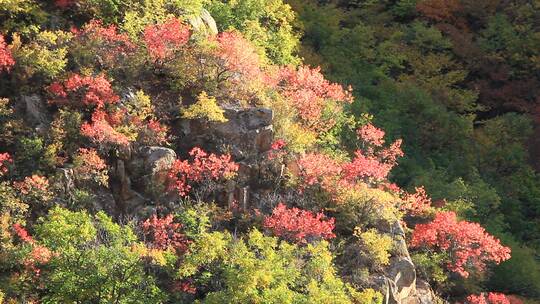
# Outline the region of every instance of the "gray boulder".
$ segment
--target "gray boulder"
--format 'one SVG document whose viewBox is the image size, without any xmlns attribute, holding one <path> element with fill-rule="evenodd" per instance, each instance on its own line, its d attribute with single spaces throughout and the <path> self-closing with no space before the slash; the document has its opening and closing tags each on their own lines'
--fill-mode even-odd
<svg viewBox="0 0 540 304">
<path fill-rule="evenodd" d="M 210 36 L 217 35 L 218 33 L 217 25 L 214 19 L 206 9 L 202 9 L 201 13 L 196 16 L 191 16 L 188 20 L 193 30 L 197 33 L 199 33 L 205 36 Z"/>
<path fill-rule="evenodd" d="M 21 98 L 22 104 L 23 104 L 26 116 L 26 120 L 31 124 L 36 125 L 45 125 L 49 122 L 48 113 L 45 103 L 39 95 L 33 94 L 35 95 L 23 96 Z"/>
</svg>

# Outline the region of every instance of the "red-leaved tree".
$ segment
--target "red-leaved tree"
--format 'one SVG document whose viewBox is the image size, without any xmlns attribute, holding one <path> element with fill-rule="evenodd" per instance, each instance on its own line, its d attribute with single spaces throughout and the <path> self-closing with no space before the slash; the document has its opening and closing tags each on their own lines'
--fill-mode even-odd
<svg viewBox="0 0 540 304">
<path fill-rule="evenodd" d="M 174 54 L 177 51 L 189 41 L 190 35 L 190 31 L 189 27 L 177 18 L 172 18 L 161 24 L 149 25 L 145 28 L 143 36 L 148 53 L 153 60 L 163 60 L 170 59 Z"/>
<path fill-rule="evenodd" d="M 248 80 L 258 79 L 261 75 L 259 57 L 251 43 L 241 36 L 239 33 L 230 31 L 231 32 L 222 32 L 217 37 L 218 47 L 217 52 L 217 56 L 222 62 L 222 70 L 218 72 L 218 82 L 225 79 L 229 79 L 233 78 L 233 80 L 250 79 Z"/>
<path fill-rule="evenodd" d="M 106 162 L 100 157 L 96 150 L 93 149 L 79 148 L 78 153 L 76 157 L 81 160 L 81 165 L 79 169 L 79 174 L 88 175 L 94 174 L 98 171 L 105 170 L 107 166 Z"/>
<path fill-rule="evenodd" d="M 344 178 L 349 181 L 364 180 L 368 180 L 372 179 L 377 180 L 382 180 L 386 178 L 393 167 L 393 164 L 379 161 L 381 160 L 377 157 L 368 155 L 365 155 L 363 151 L 359 150 L 355 152 L 355 156 L 352 161 L 352 162 L 344 164 L 343 169 L 344 174 Z"/>
<path fill-rule="evenodd" d="M 15 60 L 13 59 L 11 51 L 8 48 L 3 35 L 0 34 L 0 72 L 2 72 L 3 71 L 1 70 L 10 71 L 11 67 L 15 64 Z"/>
<path fill-rule="evenodd" d="M 275 76 L 268 77 L 270 84 L 276 87 L 281 94 L 290 101 L 296 110 L 301 121 L 305 126 L 316 131 L 327 130 L 336 123 L 330 118 L 321 121 L 325 106 L 329 100 L 340 102 L 352 102 L 353 99 L 349 89 L 345 90 L 341 85 L 327 81 L 317 67 L 313 69 L 307 66 L 302 66 L 297 69 L 290 67 L 282 67 Z"/>
<path fill-rule="evenodd" d="M 113 104 L 118 102 L 120 98 L 114 92 L 110 83 L 103 74 L 95 77 L 91 76 L 82 76 L 78 74 L 73 74 L 62 82 L 53 82 L 47 89 L 53 98 L 49 100 L 49 103 L 64 106 L 78 107 L 85 106 L 93 106 L 99 109 L 104 107 L 107 104 Z"/>
<path fill-rule="evenodd" d="M 185 236 L 181 231 L 182 225 L 179 223 L 174 223 L 174 216 L 170 214 L 161 218 L 160 218 L 155 215 L 143 222 L 141 226 L 144 234 L 147 238 L 147 240 L 152 248 L 163 250 L 170 248 L 174 249 L 177 254 L 184 253 L 187 249 L 189 242 Z"/>
<path fill-rule="evenodd" d="M 380 129 L 369 123 L 364 125 L 357 129 L 357 135 L 369 149 L 370 146 L 379 147 L 383 146 L 385 142 L 384 138 L 385 132 L 381 129 Z"/>
<path fill-rule="evenodd" d="M 17 192 L 19 198 L 26 203 L 32 206 L 45 205 L 49 204 L 53 200 L 54 196 L 53 192 L 50 188 L 48 179 L 46 177 L 38 175 L 26 176 L 25 179 L 21 181 L 17 181 L 13 182 L 13 187 Z"/>
<path fill-rule="evenodd" d="M 74 165 L 73 170 L 77 183 L 90 184 L 107 185 L 108 180 L 108 176 L 107 165 L 104 159 L 101 158 L 96 150 L 94 149 L 79 148 L 78 153 L 74 156 L 73 163 Z"/>
<path fill-rule="evenodd" d="M 41 271 L 39 267 L 41 265 L 48 263 L 53 256 L 53 252 L 52 252 L 47 248 L 43 246 L 38 244 L 32 237 L 25 228 L 17 223 L 12 226 L 12 228 L 15 234 L 20 240 L 22 243 L 29 244 L 32 248 L 29 254 L 28 254 L 22 259 L 22 263 L 26 271 L 32 271 L 34 276 L 38 277 Z"/>
<path fill-rule="evenodd" d="M 426 224 L 420 224 L 416 225 L 412 235 L 411 244 L 412 247 L 424 247 L 445 252 L 449 255 L 450 261 L 447 267 L 450 271 L 457 273 L 463 277 L 468 277 L 471 270 L 482 272 L 489 261 L 498 264 L 510 258 L 510 248 L 503 246 L 498 239 L 487 233 L 483 227 L 476 223 L 458 220 L 457 215 L 450 211 L 437 213 L 434 220 Z"/>
<path fill-rule="evenodd" d="M 55 0 L 55 5 L 60 8 L 63 9 L 65 9 L 75 4 L 76 0 Z"/>
<path fill-rule="evenodd" d="M 339 162 L 324 154 L 318 153 L 311 153 L 303 155 L 297 162 L 298 166 L 298 170 L 297 174 L 300 179 L 300 190 L 304 190 L 307 188 L 315 185 L 320 187 L 331 194 L 336 190 L 336 186 L 349 187 L 359 183 L 378 184 L 383 183 L 391 170 L 397 163 L 397 158 L 403 156 L 403 152 L 401 149 L 401 140 L 396 141 L 386 148 L 384 145 L 384 131 L 378 129 L 371 125 L 366 125 L 357 131 L 360 138 L 361 148 L 356 151 L 353 159 L 349 162 Z"/>
<path fill-rule="evenodd" d="M 410 215 L 414 216 L 419 215 L 423 213 L 431 207 L 431 198 L 427 194 L 423 186 L 419 187 L 416 187 L 414 193 L 409 193 L 405 192 L 402 197 L 403 203 L 400 207 L 400 209 Z"/>
<path fill-rule="evenodd" d="M 454 21 L 456 12 L 460 11 L 462 8 L 461 4 L 459 0 L 422 0 L 417 3 L 416 7 L 417 11 L 428 18 L 439 22 L 444 21 Z"/>
<path fill-rule="evenodd" d="M 13 161 L 9 153 L 0 153 L 0 176 L 1 176 L 8 172 L 8 164 L 13 162 Z"/>
<path fill-rule="evenodd" d="M 23 242 L 33 244 L 34 242 L 33 238 L 30 235 L 27 230 L 18 223 L 14 223 L 16 224 L 13 224 L 12 228 L 16 236 Z"/>
<path fill-rule="evenodd" d="M 300 178 L 299 190 L 303 191 L 307 188 L 316 185 L 320 186 L 324 191 L 332 191 L 336 183 L 341 177 L 342 168 L 340 163 L 325 154 L 317 153 L 309 153 L 302 156 L 297 162 L 299 170 L 298 175 Z"/>
<path fill-rule="evenodd" d="M 277 159 L 281 160 L 287 153 L 285 149 L 287 145 L 287 143 L 282 139 L 278 139 L 271 144 L 271 146 L 270 150 L 268 154 L 268 159 L 272 160 Z"/>
<path fill-rule="evenodd" d="M 134 123 L 134 125 L 139 125 L 139 131 L 137 137 L 137 142 L 147 146 L 156 145 L 161 145 L 167 142 L 167 138 L 168 128 L 166 125 L 162 124 L 157 120 L 151 118 L 148 122 L 144 122 Z"/>
<path fill-rule="evenodd" d="M 208 153 L 197 147 L 192 149 L 189 153 L 191 160 L 176 160 L 173 165 L 168 174 L 169 181 L 168 186 L 168 191 L 177 191 L 180 196 L 187 196 L 192 188 L 193 184 L 205 181 L 217 181 L 224 178 L 230 178 L 235 174 L 238 169 L 238 165 L 231 160 L 231 156 L 227 154 L 218 156 L 212 153 Z"/>
<path fill-rule="evenodd" d="M 264 222 L 264 227 L 270 230 L 275 235 L 290 241 L 301 243 L 305 243 L 312 240 L 321 239 L 327 239 L 334 238 L 335 234 L 333 232 L 335 219 L 331 218 L 327 219 L 323 213 L 312 214 L 312 212 L 295 208 L 288 208 L 283 204 L 281 203 L 273 209 L 272 215 L 265 217 Z"/>
<path fill-rule="evenodd" d="M 190 294 L 195 294 L 197 290 L 196 286 L 189 280 L 185 280 L 183 281 L 177 281 L 173 282 L 171 290 L 175 292 L 184 292 Z"/>
<path fill-rule="evenodd" d="M 402 140 L 397 140 L 388 147 L 384 147 L 384 131 L 375 127 L 370 124 L 366 124 L 356 131 L 360 141 L 361 148 L 355 152 L 355 156 L 351 162 L 343 164 L 343 171 L 344 179 L 349 182 L 354 182 L 360 180 L 367 182 L 380 182 L 386 178 L 391 170 L 397 163 L 397 159 L 404 155 L 401 149 Z"/>
<path fill-rule="evenodd" d="M 382 162 L 386 163 L 392 166 L 396 165 L 396 161 L 398 157 L 404 156 L 401 146 L 402 141 L 398 139 L 393 143 L 387 147 L 384 147 L 385 142 L 384 138 L 385 134 L 383 130 L 376 127 L 371 124 L 366 124 L 358 129 L 356 131 L 362 153 L 368 156 L 378 158 Z"/>
<path fill-rule="evenodd" d="M 104 26 L 100 20 L 92 20 L 84 25 L 81 30 L 71 29 L 75 36 L 74 40 L 77 42 L 77 46 L 81 48 L 83 52 L 90 53 L 92 56 L 92 60 L 99 61 L 107 66 L 113 66 L 122 58 L 132 53 L 136 50 L 136 46 L 131 41 L 127 34 L 119 33 L 115 25 Z"/>
<path fill-rule="evenodd" d="M 524 302 L 518 298 L 514 296 L 508 296 L 504 294 L 500 293 L 488 292 L 490 293 L 481 293 L 477 295 L 469 295 L 466 299 L 465 303 L 468 304 L 521 304 Z"/>
<path fill-rule="evenodd" d="M 108 116 L 105 112 L 98 110 L 93 113 L 92 117 L 92 121 L 90 123 L 86 122 L 81 125 L 81 134 L 85 136 L 90 138 L 95 143 L 103 145 L 124 146 L 129 144 L 129 139 L 123 134 L 115 130 L 108 120 L 107 121 Z"/>
</svg>

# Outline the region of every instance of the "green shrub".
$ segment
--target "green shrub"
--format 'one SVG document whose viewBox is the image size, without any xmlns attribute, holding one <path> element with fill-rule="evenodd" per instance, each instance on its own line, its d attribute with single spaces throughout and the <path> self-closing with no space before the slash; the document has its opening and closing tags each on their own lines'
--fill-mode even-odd
<svg viewBox="0 0 540 304">
<path fill-rule="evenodd" d="M 217 103 L 216 99 L 213 97 L 209 97 L 205 92 L 201 92 L 198 97 L 196 103 L 193 104 L 182 110 L 182 117 L 188 119 L 203 119 L 212 122 L 226 122 L 227 120 L 224 115 L 224 110 L 221 109 Z"/>
<path fill-rule="evenodd" d="M 369 229 L 363 232 L 358 228 L 356 228 L 354 234 L 362 243 L 362 250 L 364 254 L 368 256 L 372 263 L 376 266 L 388 265 L 389 263 L 390 253 L 389 253 L 393 245 L 393 241 L 391 237 L 387 235 L 382 234 L 378 232 L 374 229 Z"/>
</svg>

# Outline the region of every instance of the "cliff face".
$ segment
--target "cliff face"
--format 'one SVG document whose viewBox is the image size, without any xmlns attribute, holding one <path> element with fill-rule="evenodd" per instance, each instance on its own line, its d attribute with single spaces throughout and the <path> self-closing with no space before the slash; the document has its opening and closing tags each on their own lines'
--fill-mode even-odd
<svg viewBox="0 0 540 304">
<path fill-rule="evenodd" d="M 380 290 L 382 286 L 383 293 L 385 296 L 385 303 L 423 304 L 434 302 L 434 295 L 428 283 L 417 278 L 415 266 L 412 261 L 408 251 L 405 237 L 405 233 L 400 223 L 396 220 L 387 232 L 393 237 L 395 249 L 394 254 L 383 274 L 374 276 L 373 281 Z"/>
</svg>

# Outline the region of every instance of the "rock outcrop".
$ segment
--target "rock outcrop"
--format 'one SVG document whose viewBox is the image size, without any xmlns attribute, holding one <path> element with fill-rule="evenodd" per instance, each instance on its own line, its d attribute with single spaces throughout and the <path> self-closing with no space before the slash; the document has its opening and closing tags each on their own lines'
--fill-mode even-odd
<svg viewBox="0 0 540 304">
<path fill-rule="evenodd" d="M 217 25 L 214 19 L 206 9 L 202 9 L 198 16 L 191 16 L 188 20 L 189 23 L 194 30 L 195 31 L 204 35 L 218 35 L 218 30 Z"/>
<path fill-rule="evenodd" d="M 181 149 L 188 150 L 195 146 L 199 146 L 208 151 L 225 152 L 230 152 L 233 156 L 235 160 L 240 161 L 252 158 L 257 158 L 263 153 L 269 150 L 273 139 L 273 128 L 272 124 L 273 114 L 272 110 L 265 108 L 244 108 L 231 106 L 224 108 L 224 115 L 227 119 L 227 122 L 221 123 L 216 123 L 199 120 L 183 120 L 180 125 L 178 130 L 184 140 L 179 144 Z"/>
<path fill-rule="evenodd" d="M 431 304 L 435 302 L 436 298 L 434 293 L 429 284 L 425 281 L 421 280 L 417 280 L 416 285 L 416 293 L 404 299 L 401 303 L 408 304 Z"/>
<path fill-rule="evenodd" d="M 424 304 L 433 303 L 434 299 L 434 295 L 429 285 L 424 281 L 418 279 L 415 266 L 410 256 L 406 242 L 406 235 L 400 222 L 396 220 L 389 226 L 385 226 L 378 227 L 378 231 L 386 233 L 392 237 L 394 243 L 392 253 L 392 257 L 389 264 L 384 270 L 382 274 L 375 274 L 370 279 L 374 287 L 382 292 L 384 296 L 384 304 Z"/>
<path fill-rule="evenodd" d="M 140 158 L 140 165 L 142 165 L 142 169 L 146 173 L 145 176 L 148 184 L 164 184 L 166 180 L 167 174 L 177 157 L 175 152 L 171 149 L 162 147 L 150 146 L 152 147 L 143 147 L 136 156 Z"/>
<path fill-rule="evenodd" d="M 237 203 L 244 208 L 249 208 L 252 191 L 261 188 L 262 172 L 268 172 L 261 167 L 266 165 L 264 161 L 264 153 L 270 149 L 273 139 L 272 110 L 264 108 L 253 108 L 227 107 L 224 114 L 227 119 L 225 123 L 215 123 L 198 120 L 182 120 L 174 134 L 180 134 L 178 146 L 178 151 L 184 151 L 184 155 L 177 155 L 174 150 L 164 147 L 152 146 L 126 149 L 115 158 L 113 167 L 109 174 L 109 185 L 115 201 L 115 207 L 117 214 L 131 216 L 136 214 L 140 215 L 142 209 L 148 209 L 149 214 L 158 203 L 163 204 L 173 200 L 165 194 L 164 187 L 166 182 L 167 174 L 177 157 L 186 158 L 188 152 L 194 147 L 200 147 L 207 151 L 217 153 L 230 153 L 239 165 L 238 177 L 234 181 L 224 186 L 223 192 L 217 196 L 218 203 L 227 204 Z"/>
<path fill-rule="evenodd" d="M 184 120 L 179 123 L 177 134 L 181 134 L 182 139 L 179 144 L 180 151 L 188 151 L 197 146 L 207 151 L 218 153 L 230 153 L 239 165 L 238 175 L 233 185 L 227 185 L 227 192 L 223 196 L 226 204 L 238 203 L 242 208 L 247 208 L 255 197 L 254 193 L 268 186 L 265 182 L 269 165 L 265 160 L 265 153 L 270 150 L 274 135 L 272 122 L 273 118 L 272 110 L 265 108 L 244 108 L 233 106 L 224 107 L 224 115 L 228 122 L 216 123 L 198 120 Z"/>
<path fill-rule="evenodd" d="M 33 127 L 38 133 L 42 134 L 46 131 L 47 127 L 51 120 L 50 114 L 47 109 L 45 101 L 37 94 L 31 95 L 25 95 L 20 97 L 20 101 L 17 106 L 22 113 L 24 113 L 24 120 L 28 125 Z"/>
<path fill-rule="evenodd" d="M 115 199 L 116 210 L 118 214 L 131 215 L 140 214 L 142 209 L 147 209 L 147 213 L 152 213 L 152 209 L 155 205 L 157 199 L 163 195 L 167 174 L 176 159 L 176 153 L 172 149 L 156 146 L 146 146 L 134 150 L 128 149 L 119 155 L 115 162 L 114 170 L 108 174 L 110 179 L 109 185 Z"/>
<path fill-rule="evenodd" d="M 387 294 L 387 303 L 402 303 L 403 301 L 416 293 L 416 274 L 415 267 L 410 258 L 404 257 L 398 257 L 393 259 L 389 267 L 387 275 L 387 282 L 389 287 L 389 291 Z"/>
</svg>

